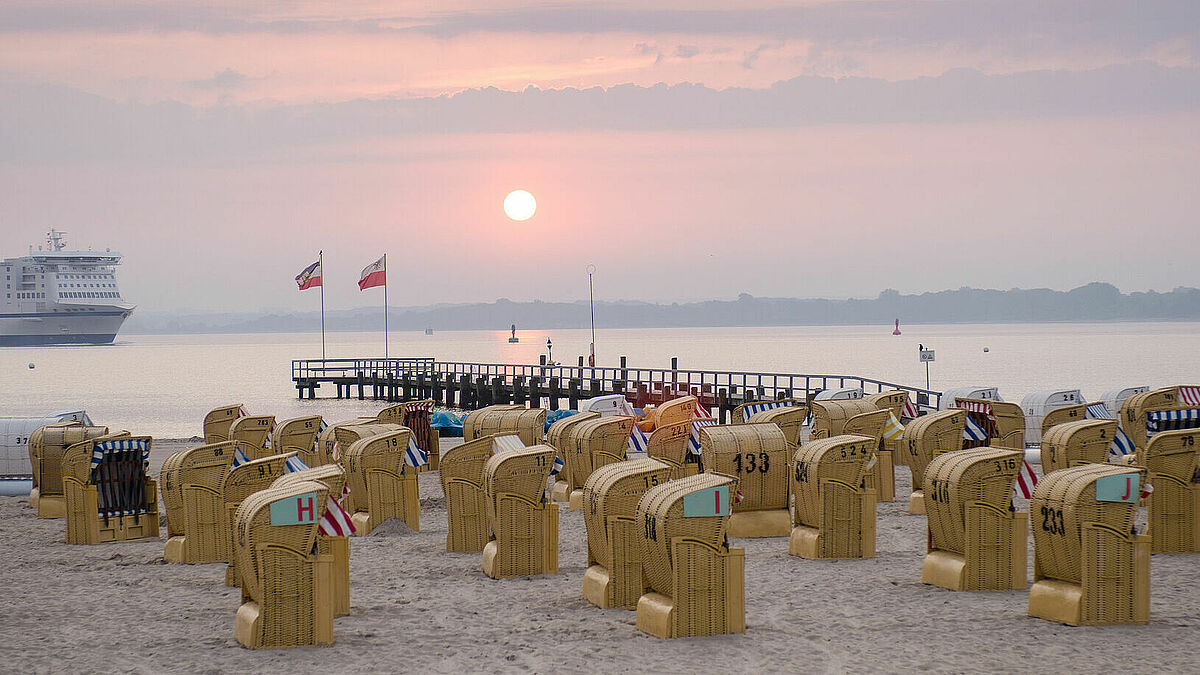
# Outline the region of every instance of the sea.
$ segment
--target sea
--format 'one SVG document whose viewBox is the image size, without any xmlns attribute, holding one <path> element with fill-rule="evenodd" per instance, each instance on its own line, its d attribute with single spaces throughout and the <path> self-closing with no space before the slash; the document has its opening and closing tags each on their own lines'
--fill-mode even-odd
<svg viewBox="0 0 1200 675">
<path fill-rule="evenodd" d="M 799 374 L 860 376 L 913 386 L 929 385 L 935 391 L 966 385 L 996 386 L 1005 400 L 1019 402 L 1027 392 L 1076 387 L 1091 401 L 1107 390 L 1142 385 L 1200 384 L 1200 322 L 1118 322 L 1112 323 L 966 324 L 901 326 L 902 335 L 892 335 L 893 325 L 842 326 L 597 329 L 595 337 L 597 366 L 616 366 L 624 355 L 629 367 L 668 368 L 674 356 L 680 368 Z M 335 399 L 330 385 L 318 391 L 318 400 L 299 400 L 291 378 L 291 360 L 322 357 L 320 333 L 252 334 L 122 335 L 110 346 L 0 347 L 0 416 L 42 415 L 57 410 L 84 408 L 95 423 L 161 438 L 187 438 L 202 435 L 202 417 L 213 407 L 241 402 L 251 414 L 273 414 L 278 419 L 317 413 L 334 422 L 376 412 L 380 402 Z M 392 357 L 431 357 L 437 360 L 536 365 L 549 340 L 554 360 L 571 364 L 589 352 L 590 330 L 518 330 L 519 344 L 509 344 L 509 330 L 486 331 L 390 332 L 386 351 Z M 385 349 L 383 332 L 327 332 L 324 352 L 330 358 L 381 357 Z M 934 350 L 934 361 L 927 366 L 919 361 L 919 347 Z"/>
</svg>

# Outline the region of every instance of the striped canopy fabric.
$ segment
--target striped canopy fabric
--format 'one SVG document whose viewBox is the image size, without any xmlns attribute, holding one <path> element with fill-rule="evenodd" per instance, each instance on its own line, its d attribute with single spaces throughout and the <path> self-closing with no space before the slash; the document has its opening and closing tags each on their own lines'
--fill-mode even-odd
<svg viewBox="0 0 1200 675">
<path fill-rule="evenodd" d="M 1200 409 L 1195 408 L 1191 409 L 1182 409 L 1147 412 L 1146 429 L 1148 434 L 1154 434 L 1163 431 L 1200 428 Z"/>
<path fill-rule="evenodd" d="M 100 462 L 104 460 L 106 455 L 119 452 L 124 453 L 132 451 L 140 451 L 142 460 L 148 465 L 150 449 L 150 443 L 143 439 L 122 439 L 118 440 L 104 441 L 94 443 L 91 464 L 94 471 Z"/>
<path fill-rule="evenodd" d="M 689 453 L 698 457 L 701 455 L 700 428 L 706 426 L 713 426 L 717 425 L 717 419 L 697 419 L 692 422 L 692 428 L 688 443 L 688 449 Z"/>
<path fill-rule="evenodd" d="M 786 400 L 788 401 L 767 401 L 746 405 L 743 409 L 743 421 L 747 421 L 755 414 L 767 410 L 783 407 L 790 407 L 795 405 L 794 401 Z"/>
<path fill-rule="evenodd" d="M 648 438 L 646 433 L 638 427 L 635 422 L 628 441 L 628 447 L 629 451 L 643 453 L 647 452 Z"/>
<path fill-rule="evenodd" d="M 417 445 L 415 438 L 410 433 L 408 446 L 405 452 L 405 462 L 410 466 L 416 468 L 428 463 L 428 453 Z"/>
<path fill-rule="evenodd" d="M 97 489 L 99 514 L 107 518 L 146 513 L 149 509 L 145 493 L 147 482 L 146 471 L 149 465 L 150 441 L 136 438 L 94 442 L 91 460 L 91 482 Z"/>
</svg>

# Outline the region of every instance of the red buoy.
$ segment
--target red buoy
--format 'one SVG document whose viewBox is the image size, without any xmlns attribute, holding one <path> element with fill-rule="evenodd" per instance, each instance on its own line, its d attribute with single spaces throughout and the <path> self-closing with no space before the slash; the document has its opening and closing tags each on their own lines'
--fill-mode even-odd
<svg viewBox="0 0 1200 675">
<path fill-rule="evenodd" d="M 892 334 L 895 335 L 901 335 L 901 332 L 899 328 L 899 322 L 898 317 L 895 321 L 895 328 Z"/>
</svg>

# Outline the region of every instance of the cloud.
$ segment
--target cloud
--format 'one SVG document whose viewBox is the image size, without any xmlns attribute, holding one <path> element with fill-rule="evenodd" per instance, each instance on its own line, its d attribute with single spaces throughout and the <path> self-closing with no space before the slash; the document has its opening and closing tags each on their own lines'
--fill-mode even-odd
<svg viewBox="0 0 1200 675">
<path fill-rule="evenodd" d="M 227 68 L 215 74 L 210 78 L 199 80 L 194 80 L 187 83 L 191 86 L 200 89 L 208 89 L 225 90 L 236 89 L 242 87 L 248 79 L 246 75 L 235 71 L 230 68 Z"/>
<path fill-rule="evenodd" d="M 783 128 L 823 124 L 936 123 L 1188 112 L 1200 110 L 1200 68 L 1168 68 L 1144 62 L 1085 71 L 1034 71 L 994 76 L 970 70 L 955 70 L 939 76 L 893 82 L 879 79 L 800 76 L 763 89 L 715 89 L 693 84 L 545 90 L 533 87 L 517 92 L 488 88 L 467 90 L 455 95 L 412 99 L 357 100 L 325 104 L 200 108 L 177 103 L 146 104 L 120 103 L 57 85 L 0 84 L 0 162 L 31 163 L 73 159 L 138 159 L 155 161 L 168 157 L 222 158 L 359 138 L 451 133 L 520 133 L 589 130 L 673 130 Z"/>
<path fill-rule="evenodd" d="M 688 59 L 697 55 L 700 51 L 699 47 L 695 45 L 678 45 L 675 50 L 674 55 L 679 58 Z"/>
</svg>

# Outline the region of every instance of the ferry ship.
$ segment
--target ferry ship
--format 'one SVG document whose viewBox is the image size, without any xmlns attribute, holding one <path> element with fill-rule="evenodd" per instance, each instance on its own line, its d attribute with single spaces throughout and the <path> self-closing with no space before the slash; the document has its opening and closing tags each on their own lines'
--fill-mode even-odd
<svg viewBox="0 0 1200 675">
<path fill-rule="evenodd" d="M 109 344 L 113 342 L 121 326 L 136 307 L 123 299 L 117 285 L 115 269 L 123 256 L 115 251 L 68 251 L 62 236 L 67 233 L 52 229 L 47 235 L 47 246 L 22 257 L 4 259 L 0 264 L 5 284 L 0 306 L 0 345 L 15 346 L 66 344 Z"/>
</svg>

